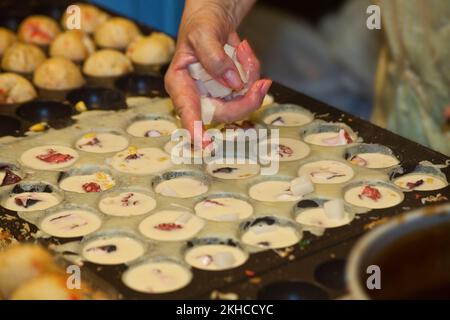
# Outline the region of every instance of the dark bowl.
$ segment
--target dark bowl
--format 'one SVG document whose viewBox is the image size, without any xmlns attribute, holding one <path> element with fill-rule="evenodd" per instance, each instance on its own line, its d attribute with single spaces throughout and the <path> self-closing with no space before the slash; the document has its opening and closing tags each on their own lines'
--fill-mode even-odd
<svg viewBox="0 0 450 320">
<path fill-rule="evenodd" d="M 8 116 L 4 115 L 0 115 L 0 135 L 1 137 L 6 136 L 16 136 L 20 135 L 21 131 L 21 124 L 19 120 L 13 117 Z"/>
<path fill-rule="evenodd" d="M 118 110 L 127 108 L 125 95 L 118 90 L 100 87 L 86 87 L 69 92 L 66 98 L 69 102 L 74 105 L 81 101 L 85 103 L 88 110 Z"/>
<path fill-rule="evenodd" d="M 17 108 L 16 113 L 19 117 L 31 123 L 35 123 L 44 122 L 48 123 L 51 127 L 58 128 L 62 128 L 74 122 L 71 118 L 73 114 L 73 109 L 71 105 L 64 103 L 53 101 L 37 100 L 23 104 Z"/>
<path fill-rule="evenodd" d="M 168 96 L 165 90 L 163 82 L 160 77 L 150 75 L 138 74 L 135 73 L 123 76 L 117 79 L 115 83 L 115 87 L 124 92 L 128 96 L 137 96 L 160 97 L 166 97 Z"/>
</svg>

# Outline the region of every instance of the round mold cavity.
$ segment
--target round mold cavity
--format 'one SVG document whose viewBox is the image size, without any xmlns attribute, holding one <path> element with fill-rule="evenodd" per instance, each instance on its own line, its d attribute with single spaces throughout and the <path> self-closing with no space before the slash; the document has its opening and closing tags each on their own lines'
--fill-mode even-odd
<svg viewBox="0 0 450 320">
<path fill-rule="evenodd" d="M 340 147 L 350 145 L 357 142 L 359 142 L 362 140 L 358 136 L 353 130 L 353 129 L 344 123 L 326 122 L 322 120 L 316 120 L 309 124 L 305 127 L 300 130 L 300 135 L 303 140 L 304 141 L 309 144 L 321 147 Z M 343 135 L 341 136 L 341 131 Z"/>
<path fill-rule="evenodd" d="M 26 211 L 28 212 L 46 210 L 56 206 L 62 202 L 64 198 L 64 193 L 58 188 L 46 182 L 26 181 L 28 182 L 21 182 L 15 185 L 10 191 L 3 194 L 1 198 L 1 206 L 12 211 Z"/>
<path fill-rule="evenodd" d="M 314 277 L 316 281 L 325 287 L 336 290 L 346 290 L 345 270 L 346 266 L 346 261 L 341 259 L 335 259 L 333 260 L 326 261 L 317 266 L 314 272 Z"/>
<path fill-rule="evenodd" d="M 242 120 L 227 124 L 221 124 L 215 127 L 211 128 L 208 132 L 217 140 L 229 143 L 230 141 L 239 142 L 243 141 L 246 142 L 263 140 L 268 138 L 268 131 L 265 125 L 260 123 L 256 123 L 251 120 Z"/>
<path fill-rule="evenodd" d="M 80 102 L 84 102 L 88 110 L 118 110 L 127 108 L 126 99 L 124 94 L 118 90 L 102 87 L 86 87 L 74 90 L 68 93 L 67 99 L 73 106 Z"/>
<path fill-rule="evenodd" d="M 103 225 L 103 219 L 100 213 L 90 207 L 85 205 L 66 204 L 47 211 L 46 211 L 44 216 L 39 220 L 38 225 L 42 231 L 52 236 L 59 238 L 79 238 L 95 232 Z"/>
<path fill-rule="evenodd" d="M 344 159 L 353 164 L 359 166 L 371 169 L 383 169 L 390 168 L 399 164 L 400 162 L 399 157 L 395 155 L 391 149 L 385 146 L 377 144 L 359 144 L 354 146 L 353 146 L 346 149 L 344 155 Z"/>
<path fill-rule="evenodd" d="M 269 284 L 263 287 L 258 291 L 257 298 L 259 300 L 328 300 L 329 296 L 326 291 L 316 285 L 307 282 L 299 281 L 281 281 Z"/>
<path fill-rule="evenodd" d="M 95 233 L 84 237 L 81 243 L 81 247 L 80 254 L 89 262 L 102 265 L 118 265 L 132 262 L 143 256 L 147 250 L 147 245 L 134 233 L 121 230 L 111 230 Z"/>
<path fill-rule="evenodd" d="M 314 114 L 308 110 L 300 106 L 293 104 L 277 104 L 269 107 L 262 112 L 259 118 L 261 123 L 263 123 L 272 128 L 275 127 L 301 127 L 310 123 L 314 120 Z"/>
<path fill-rule="evenodd" d="M 262 216 L 246 220 L 239 225 L 240 233 L 240 238 L 242 243 L 254 248 L 265 249 L 279 249 L 293 246 L 299 242 L 302 238 L 302 232 L 298 225 L 289 219 L 275 216 Z"/>
<path fill-rule="evenodd" d="M 247 196 L 240 194 L 227 192 L 210 194 L 196 203 L 194 209 L 197 215 L 209 221 L 224 222 L 230 222 L 243 220 L 248 218 L 253 215 L 254 209 L 250 202 L 250 200 Z M 228 206 L 233 204 L 238 207 L 228 209 Z"/>
<path fill-rule="evenodd" d="M 403 164 L 391 170 L 389 174 L 390 180 L 391 182 L 404 191 L 436 191 L 447 187 L 448 183 L 446 175 L 438 168 L 430 165 Z"/>
<path fill-rule="evenodd" d="M 40 146 L 34 147 L 25 151 L 20 155 L 19 162 L 24 166 L 35 170 L 50 171 L 60 171 L 73 165 L 79 160 L 79 155 L 77 151 L 64 145 L 44 145 Z"/>
<path fill-rule="evenodd" d="M 72 107 L 68 104 L 55 101 L 36 100 L 20 105 L 16 110 L 16 114 L 21 118 L 29 122 L 33 123 L 46 122 L 51 126 L 55 128 L 62 128 L 71 124 L 75 122 L 71 118 L 73 111 Z"/>
<path fill-rule="evenodd" d="M 85 132 L 81 135 L 74 141 L 74 145 L 76 149 L 82 151 L 90 153 L 99 154 L 116 153 L 125 150 L 129 145 L 129 140 L 125 137 L 126 133 L 116 129 L 100 128 L 94 128 L 90 130 Z"/>
<path fill-rule="evenodd" d="M 255 178 L 249 186 L 247 191 L 250 198 L 257 201 L 264 202 L 290 202 L 299 201 L 303 196 L 295 196 L 290 192 L 291 182 L 295 177 L 286 176 L 282 175 L 277 175 L 275 176 L 262 176 Z"/>
<path fill-rule="evenodd" d="M 19 120 L 13 117 L 8 116 L 4 115 L 0 115 L 0 137 L 7 136 L 19 136 L 21 132 L 21 124 Z"/>
<path fill-rule="evenodd" d="M 192 198 L 198 196 L 207 192 L 210 186 L 210 180 L 208 176 L 201 171 L 187 170 L 174 170 L 165 172 L 160 175 L 155 177 L 152 181 L 152 185 L 153 189 L 157 193 L 163 196 L 169 197 L 180 198 Z M 185 182 L 184 178 L 185 179 L 190 179 L 186 182 L 189 182 L 193 180 L 197 182 L 197 185 L 193 185 L 189 188 L 181 188 L 187 190 L 180 190 L 183 191 L 190 191 L 186 194 L 182 194 L 173 189 L 174 186 L 168 185 L 166 182 L 176 181 L 180 179 L 184 179 L 181 181 Z"/>
<path fill-rule="evenodd" d="M 59 186 L 63 191 L 83 194 L 86 193 L 100 193 L 112 189 L 117 183 L 117 179 L 109 169 L 108 167 L 95 165 L 84 165 L 84 166 L 71 169 L 60 173 L 58 179 Z"/>
<path fill-rule="evenodd" d="M 258 158 L 261 162 L 268 163 L 275 161 L 288 162 L 296 161 L 307 158 L 311 151 L 310 146 L 298 139 L 286 137 L 279 137 L 279 139 L 269 139 L 262 141 L 254 147 L 254 153 L 258 154 Z"/>
<path fill-rule="evenodd" d="M 257 176 L 260 172 L 260 166 L 253 157 L 248 157 L 237 155 L 223 155 L 220 157 L 216 154 L 212 159 L 206 159 L 205 164 L 206 162 L 205 168 L 207 173 L 213 177 L 218 179 L 229 180 L 239 180 L 248 179 Z"/>
<path fill-rule="evenodd" d="M 356 175 L 353 169 L 347 162 L 330 158 L 330 159 L 311 158 L 306 161 L 302 163 L 297 172 L 298 176 L 306 175 L 310 177 L 311 181 L 315 184 L 340 184 L 345 183 L 351 180 Z"/>
<path fill-rule="evenodd" d="M 170 65 L 170 63 L 160 64 L 146 65 L 135 63 L 133 62 L 134 69 L 136 74 L 150 75 L 161 78 L 164 76 L 168 69 Z"/>
<path fill-rule="evenodd" d="M 26 173 L 22 170 L 21 169 L 19 165 L 13 163 L 5 162 L 0 160 L 0 187 L 5 187 L 17 184 L 18 183 L 26 176 Z"/>
<path fill-rule="evenodd" d="M 115 81 L 115 87 L 123 92 L 128 96 L 136 96 L 159 97 L 169 97 L 164 87 L 163 81 L 161 81 L 161 77 L 145 74 L 139 74 L 133 73 L 123 76 L 122 76 Z"/>
<path fill-rule="evenodd" d="M 99 210 L 103 213 L 110 216 L 124 217 L 144 215 L 154 210 L 157 204 L 153 192 L 149 189 L 137 187 L 123 187 L 125 188 L 112 189 L 104 193 L 99 200 L 98 205 Z"/>
<path fill-rule="evenodd" d="M 397 206 L 403 202 L 404 198 L 403 192 L 393 184 L 377 180 L 361 180 L 351 182 L 343 187 L 342 192 L 345 202 L 357 208 L 374 209 L 383 209 Z M 378 192 L 372 190 L 375 188 Z M 365 188 L 367 192 L 363 192 Z"/>
<path fill-rule="evenodd" d="M 145 115 L 139 115 L 133 118 L 127 125 L 126 132 L 133 137 L 148 138 L 170 137 L 173 132 L 178 129 L 178 127 L 176 119 L 170 116 L 157 114 L 149 114 Z M 159 129 L 159 131 L 155 129 L 158 123 L 162 125 Z M 172 128 L 164 128 L 164 124 Z M 144 128 L 140 128 L 140 126 L 144 126 Z M 152 124 L 154 125 L 152 128 Z"/>
<path fill-rule="evenodd" d="M 122 282 L 129 288 L 135 291 L 148 294 L 162 294 L 176 291 L 181 289 L 188 285 L 192 280 L 193 276 L 189 266 L 183 262 L 173 258 L 160 256 L 151 258 L 144 257 L 133 263 L 129 267 L 122 275 Z"/>
<path fill-rule="evenodd" d="M 342 219 L 333 219 L 328 217 L 324 211 L 323 207 L 326 202 L 331 201 L 337 199 L 310 198 L 312 199 L 305 199 L 300 201 L 294 206 L 293 211 L 293 217 L 296 222 L 301 225 L 304 229 L 311 228 L 319 228 L 328 229 L 341 227 L 350 224 L 354 218 L 354 214 L 353 209 L 349 204 L 344 203 L 344 207 L 345 217 Z"/>
<path fill-rule="evenodd" d="M 249 254 L 240 246 L 239 242 L 229 238 L 224 238 L 208 237 L 206 238 L 198 238 L 188 242 L 184 251 L 184 258 L 186 263 L 197 269 L 209 271 L 222 271 L 236 268 L 244 264 L 249 259 Z"/>
</svg>

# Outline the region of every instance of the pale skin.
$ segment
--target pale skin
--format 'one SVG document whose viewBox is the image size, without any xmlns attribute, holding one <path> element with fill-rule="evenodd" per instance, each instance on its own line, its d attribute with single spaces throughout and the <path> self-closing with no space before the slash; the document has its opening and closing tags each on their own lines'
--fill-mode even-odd
<svg viewBox="0 0 450 320">
<path fill-rule="evenodd" d="M 233 62 L 226 54 L 223 48 L 224 44 L 227 43 L 237 48 L 237 58 L 242 65 L 248 76 L 248 91 L 244 96 L 228 101 L 216 99 L 216 109 L 213 120 L 217 123 L 228 123 L 242 119 L 259 108 L 272 83 L 270 79 L 260 79 L 260 64 L 247 40 L 241 41 L 236 32 L 237 28 L 256 0 L 186 0 L 184 12 L 181 22 L 175 55 L 165 77 L 165 86 L 172 99 L 177 112 L 181 119 L 183 126 L 190 132 L 191 137 L 195 137 L 194 128 L 195 121 L 201 121 L 200 96 L 195 82 L 189 74 L 187 67 L 194 62 L 200 62 L 211 76 L 222 84 L 235 90 L 241 90 L 244 85 Z"/>
</svg>

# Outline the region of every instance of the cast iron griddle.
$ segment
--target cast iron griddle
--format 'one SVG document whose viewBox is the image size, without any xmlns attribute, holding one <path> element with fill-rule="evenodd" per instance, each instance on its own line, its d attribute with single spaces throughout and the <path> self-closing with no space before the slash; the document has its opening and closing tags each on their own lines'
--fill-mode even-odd
<svg viewBox="0 0 450 320">
<path fill-rule="evenodd" d="M 186 287 L 173 293 L 152 295 L 138 293 L 125 287 L 120 278 L 127 266 L 101 266 L 88 263 L 83 267 L 96 274 L 118 290 L 124 299 L 188 299 L 211 298 L 210 294 L 215 290 L 236 293 L 240 298 L 253 299 L 322 299 L 335 298 L 345 295 L 346 289 L 343 273 L 346 258 L 354 242 L 366 232 L 368 225 L 381 218 L 395 216 L 407 210 L 423 206 L 420 200 L 416 198 L 416 192 L 406 192 L 404 201 L 398 206 L 389 209 L 373 210 L 367 214 L 361 215 L 349 225 L 335 229 L 328 229 L 320 238 L 305 232 L 302 242 L 294 247 L 292 252 L 268 251 L 250 255 L 249 260 L 243 266 L 227 271 L 210 272 L 193 269 L 193 281 Z M 36 101 L 20 106 L 0 106 L 0 135 L 20 135 L 33 123 L 44 121 L 57 128 L 73 124 L 70 116 L 75 113 L 74 104 L 81 100 L 86 101 L 88 109 L 121 109 L 125 96 L 142 95 L 153 97 L 158 96 L 166 96 L 162 74 L 151 74 L 130 74 L 114 81 L 106 80 L 102 86 L 88 87 L 69 93 L 65 101 L 49 102 Z M 379 143 L 392 149 L 404 165 L 416 164 L 425 160 L 435 163 L 445 163 L 449 158 L 441 154 L 309 97 L 274 82 L 271 92 L 277 103 L 294 103 L 312 111 L 323 120 L 346 123 L 363 138 L 365 143 Z M 22 221 L 18 218 L 13 220 L 0 219 L 0 227 L 8 230 L 17 238 L 24 241 L 29 240 L 29 235 L 23 234 Z M 52 1 L 47 5 L 42 7 L 54 16 L 61 11 L 62 4 Z M 422 196 L 434 195 L 440 193 L 450 198 L 450 186 L 438 192 L 420 192 Z M 0 208 L 0 216 L 9 215 L 17 218 L 16 213 Z M 60 239 L 50 238 L 45 244 L 67 242 Z M 150 33 L 153 29 L 138 23 L 144 33 Z M 445 168 L 444 172 L 449 178 L 450 168 Z M 36 231 L 35 226 L 30 226 L 30 233 Z"/>
</svg>

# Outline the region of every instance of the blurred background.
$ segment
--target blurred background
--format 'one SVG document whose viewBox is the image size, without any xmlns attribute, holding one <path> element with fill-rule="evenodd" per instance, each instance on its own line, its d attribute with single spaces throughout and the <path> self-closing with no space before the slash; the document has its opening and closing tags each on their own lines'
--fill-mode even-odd
<svg viewBox="0 0 450 320">
<path fill-rule="evenodd" d="M 373 81 L 378 53 L 378 32 L 366 29 L 366 9 L 370 4 L 370 0 L 337 0 L 291 1 L 260 0 L 243 23 L 240 29 L 241 36 L 250 40 L 262 62 L 263 71 L 266 75 L 283 84 L 363 118 L 370 119 L 373 101 Z M 184 0 L 92 0 L 92 1 L 157 28 L 172 35 L 176 35 L 184 4 Z"/>
</svg>

